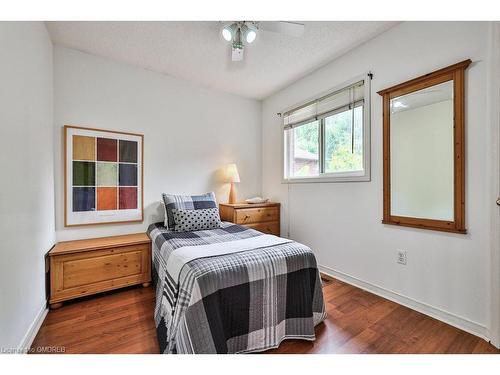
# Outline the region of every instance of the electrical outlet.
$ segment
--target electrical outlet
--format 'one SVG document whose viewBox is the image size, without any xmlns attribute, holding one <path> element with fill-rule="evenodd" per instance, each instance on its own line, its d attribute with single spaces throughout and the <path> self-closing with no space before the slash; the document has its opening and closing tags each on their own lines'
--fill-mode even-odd
<svg viewBox="0 0 500 375">
<path fill-rule="evenodd" d="M 407 263 L 407 252 L 404 250 L 397 250 L 397 263 L 399 264 L 406 265 Z"/>
</svg>

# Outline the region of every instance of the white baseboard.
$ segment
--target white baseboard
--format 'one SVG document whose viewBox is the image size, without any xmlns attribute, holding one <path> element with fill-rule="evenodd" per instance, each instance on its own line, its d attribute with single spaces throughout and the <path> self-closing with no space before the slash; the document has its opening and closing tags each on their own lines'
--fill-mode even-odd
<svg viewBox="0 0 500 375">
<path fill-rule="evenodd" d="M 18 347 L 18 353 L 26 353 L 31 346 L 45 318 L 48 312 L 46 301 L 41 307 L 35 318 L 28 329 L 26 333 L 22 339 Z"/>
<path fill-rule="evenodd" d="M 454 314 L 402 295 L 384 288 L 365 281 L 328 267 L 319 265 L 320 271 L 330 276 L 357 287 L 412 309 L 453 326 L 483 339 L 489 342 L 489 333 L 487 328 L 480 324 Z"/>
</svg>

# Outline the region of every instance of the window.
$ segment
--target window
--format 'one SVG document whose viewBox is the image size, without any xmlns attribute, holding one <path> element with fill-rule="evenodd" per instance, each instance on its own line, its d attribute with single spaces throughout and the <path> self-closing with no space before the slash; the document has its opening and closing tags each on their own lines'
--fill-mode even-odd
<svg viewBox="0 0 500 375">
<path fill-rule="evenodd" d="M 286 112 L 283 116 L 284 146 L 284 182 L 329 182 L 352 181 L 369 181 L 370 177 L 369 112 L 369 78 L 363 77 L 343 86 L 339 89 Z"/>
<path fill-rule="evenodd" d="M 319 172 L 319 146 L 318 142 L 319 136 L 319 121 L 314 121 L 295 128 L 294 127 L 292 137 L 293 147 L 291 150 L 293 156 L 291 160 L 291 170 L 294 176 L 300 177 L 317 176 Z"/>
</svg>

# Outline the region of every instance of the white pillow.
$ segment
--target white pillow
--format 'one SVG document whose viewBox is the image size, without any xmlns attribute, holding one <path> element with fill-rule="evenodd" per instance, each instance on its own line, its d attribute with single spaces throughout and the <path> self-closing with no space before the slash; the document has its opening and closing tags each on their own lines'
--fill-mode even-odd
<svg viewBox="0 0 500 375">
<path fill-rule="evenodd" d="M 164 225 L 167 229 L 168 227 L 168 219 L 167 215 L 166 208 L 164 201 L 162 199 L 161 204 L 163 208 L 164 216 Z"/>
</svg>

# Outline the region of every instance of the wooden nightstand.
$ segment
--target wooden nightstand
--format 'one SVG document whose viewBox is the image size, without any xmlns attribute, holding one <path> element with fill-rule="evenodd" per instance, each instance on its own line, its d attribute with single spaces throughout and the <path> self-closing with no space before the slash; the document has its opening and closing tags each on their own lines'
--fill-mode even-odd
<svg viewBox="0 0 500 375">
<path fill-rule="evenodd" d="M 219 208 L 221 220 L 231 222 L 249 227 L 265 233 L 273 234 L 279 236 L 280 234 L 280 203 L 270 202 L 269 203 L 257 204 L 238 203 L 234 204 L 223 203 L 219 204 Z"/>
<path fill-rule="evenodd" d="M 145 287 L 149 286 L 151 279 L 151 241 L 146 233 L 126 235 L 64 242 L 57 243 L 49 253 L 50 263 L 50 297 L 49 302 L 52 309 L 60 307 L 63 301 L 136 284 L 141 284 Z"/>
</svg>

